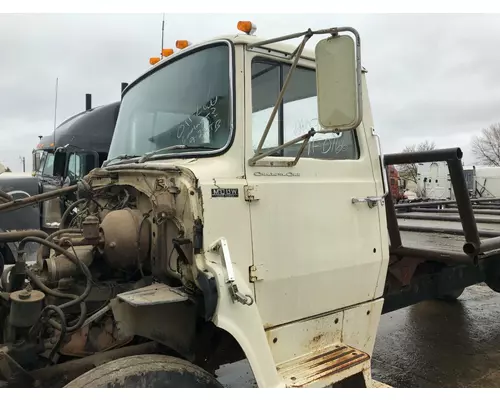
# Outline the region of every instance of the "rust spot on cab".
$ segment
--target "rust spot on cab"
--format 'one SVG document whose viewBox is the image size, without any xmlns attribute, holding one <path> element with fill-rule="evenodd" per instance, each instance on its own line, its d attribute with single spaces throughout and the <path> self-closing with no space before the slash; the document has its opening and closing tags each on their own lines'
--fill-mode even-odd
<svg viewBox="0 0 500 400">
<path fill-rule="evenodd" d="M 316 335 L 314 338 L 313 336 L 312 343 L 314 344 L 320 341 L 323 336 L 323 334 L 320 334 Z"/>
</svg>

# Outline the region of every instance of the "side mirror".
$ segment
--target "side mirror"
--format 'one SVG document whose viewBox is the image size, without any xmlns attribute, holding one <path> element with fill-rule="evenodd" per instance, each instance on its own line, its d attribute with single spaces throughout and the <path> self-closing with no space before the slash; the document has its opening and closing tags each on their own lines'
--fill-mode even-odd
<svg viewBox="0 0 500 400">
<path fill-rule="evenodd" d="M 345 131 L 353 129 L 359 126 L 362 120 L 361 75 L 361 66 L 360 55 L 356 53 L 356 47 L 360 46 L 349 35 L 336 35 L 319 41 L 315 47 L 318 113 L 319 124 L 325 129 L 336 131 Z"/>
</svg>

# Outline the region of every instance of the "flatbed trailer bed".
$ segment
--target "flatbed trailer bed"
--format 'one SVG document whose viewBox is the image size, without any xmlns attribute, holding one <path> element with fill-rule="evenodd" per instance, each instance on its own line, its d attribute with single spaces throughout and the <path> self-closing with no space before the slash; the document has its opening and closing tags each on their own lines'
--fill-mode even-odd
<svg viewBox="0 0 500 400">
<path fill-rule="evenodd" d="M 384 166 L 403 164 L 440 161 L 446 161 L 448 165 L 452 184 L 456 200 L 429 202 L 394 204 L 391 196 L 386 196 L 386 209 L 390 243 L 390 260 L 384 295 L 385 299 L 384 312 L 392 311 L 425 300 L 439 298 L 457 298 L 465 287 L 484 282 L 494 291 L 500 292 L 500 241 L 500 198 L 480 199 L 470 199 L 461 163 L 462 153 L 459 148 L 453 148 L 423 152 L 390 154 L 384 157 Z"/>
<path fill-rule="evenodd" d="M 409 247 L 427 249 L 434 251 L 440 251 L 444 249 L 461 254 L 463 253 L 464 237 L 462 226 L 458 212 L 448 213 L 446 208 L 442 210 L 431 210 L 434 212 L 423 212 L 416 207 L 397 214 L 397 218 L 403 245 Z M 494 237 L 500 237 L 500 216 L 484 213 L 475 216 L 480 240 L 484 240 Z"/>
</svg>

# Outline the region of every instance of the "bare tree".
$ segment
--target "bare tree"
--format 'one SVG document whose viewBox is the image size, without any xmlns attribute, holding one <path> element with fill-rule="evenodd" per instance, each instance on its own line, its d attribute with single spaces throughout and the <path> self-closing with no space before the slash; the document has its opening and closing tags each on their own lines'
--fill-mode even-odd
<svg viewBox="0 0 500 400">
<path fill-rule="evenodd" d="M 472 152 L 476 158 L 476 159 L 479 164 L 491 166 L 500 166 L 500 123 L 491 124 L 488 128 L 483 129 L 481 134 L 476 136 L 472 139 L 471 148 Z"/>
<path fill-rule="evenodd" d="M 398 171 L 402 179 L 416 183 L 417 183 L 417 164 L 404 164 L 400 166 Z M 436 147 L 434 142 L 430 142 L 426 140 L 426 141 L 419 144 L 415 144 L 407 146 L 403 149 L 403 153 L 417 152 L 434 150 Z"/>
</svg>

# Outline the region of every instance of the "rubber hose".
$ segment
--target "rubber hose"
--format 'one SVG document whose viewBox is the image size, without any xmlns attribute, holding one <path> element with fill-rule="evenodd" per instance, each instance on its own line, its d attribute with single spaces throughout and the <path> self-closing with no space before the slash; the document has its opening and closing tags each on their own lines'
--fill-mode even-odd
<svg viewBox="0 0 500 400">
<path fill-rule="evenodd" d="M 30 270 L 26 270 L 26 274 L 35 285 L 45 293 L 52 296 L 62 298 L 69 298 L 74 300 L 63 304 L 57 307 L 61 309 L 69 307 L 69 305 L 73 305 L 78 303 L 80 300 L 80 316 L 78 321 L 74 325 L 67 327 L 67 332 L 73 332 L 79 329 L 84 323 L 87 312 L 87 307 L 85 302 L 80 298 L 87 297 L 91 289 L 91 285 L 87 284 L 84 293 L 80 296 L 72 294 L 66 293 L 62 293 L 49 288 L 40 281 L 38 277 Z M 62 330 L 62 326 L 56 321 L 51 319 L 49 322 L 55 329 Z M 86 282 L 90 282 L 89 280 Z"/>
<path fill-rule="evenodd" d="M 83 272 L 86 277 L 90 280 L 92 279 L 91 273 L 86 265 L 82 262 L 73 254 L 67 250 L 56 244 L 45 239 L 30 236 L 26 237 L 19 242 L 19 248 L 18 252 L 22 253 L 27 242 L 34 242 L 50 247 L 55 250 L 64 255 L 71 261 L 76 265 L 79 265 Z"/>
<path fill-rule="evenodd" d="M 84 301 L 91 291 L 92 285 L 91 274 L 87 266 L 74 255 L 56 244 L 41 238 L 33 237 L 27 237 L 20 242 L 19 247 L 21 251 L 27 242 L 34 242 L 48 246 L 63 254 L 76 265 L 80 266 L 84 274 L 87 277 L 85 291 L 79 296 L 72 294 L 63 293 L 49 288 L 30 270 L 26 268 L 26 273 L 36 286 L 37 286 L 45 293 L 56 297 L 73 299 L 59 306 L 60 310 L 80 303 L 81 312 L 79 321 L 75 325 L 66 328 L 68 332 L 72 332 L 78 329 L 82 326 L 86 316 L 87 308 Z M 63 328 L 55 320 L 49 320 L 50 324 L 55 328 L 59 330 Z"/>
</svg>

